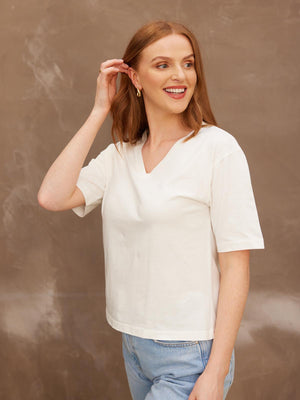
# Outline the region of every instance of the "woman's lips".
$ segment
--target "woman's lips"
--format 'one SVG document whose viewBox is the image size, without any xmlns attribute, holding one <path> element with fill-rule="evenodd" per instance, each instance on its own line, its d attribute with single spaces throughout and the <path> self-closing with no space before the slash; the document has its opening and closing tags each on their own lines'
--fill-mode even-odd
<svg viewBox="0 0 300 400">
<path fill-rule="evenodd" d="M 185 88 L 183 93 L 181 93 L 167 92 L 164 88 L 165 93 L 170 97 L 174 99 L 180 99 L 184 98 L 187 89 Z"/>
</svg>

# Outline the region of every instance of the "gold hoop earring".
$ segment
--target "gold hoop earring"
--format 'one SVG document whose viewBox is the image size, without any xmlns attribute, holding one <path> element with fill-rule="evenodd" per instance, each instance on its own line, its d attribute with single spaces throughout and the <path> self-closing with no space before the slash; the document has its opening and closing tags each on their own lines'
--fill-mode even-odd
<svg viewBox="0 0 300 400">
<path fill-rule="evenodd" d="M 141 92 L 137 87 L 137 97 L 141 97 Z"/>
</svg>

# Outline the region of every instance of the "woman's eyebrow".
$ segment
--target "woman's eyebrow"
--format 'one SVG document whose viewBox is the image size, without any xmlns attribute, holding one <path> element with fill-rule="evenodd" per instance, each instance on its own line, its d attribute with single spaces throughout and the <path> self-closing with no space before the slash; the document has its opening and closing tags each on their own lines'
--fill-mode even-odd
<svg viewBox="0 0 300 400">
<path fill-rule="evenodd" d="M 165 56 L 158 56 L 154 58 L 150 61 L 152 62 L 157 59 L 162 58 L 162 59 L 166 59 L 170 60 L 172 58 Z M 194 57 L 194 54 L 193 53 L 189 55 L 184 57 L 183 59 L 188 59 L 186 58 Z"/>
</svg>

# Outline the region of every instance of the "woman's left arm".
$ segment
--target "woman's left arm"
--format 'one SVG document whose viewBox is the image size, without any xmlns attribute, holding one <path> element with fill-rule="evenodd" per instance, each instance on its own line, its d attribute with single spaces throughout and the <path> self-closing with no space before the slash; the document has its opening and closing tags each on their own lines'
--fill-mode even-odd
<svg viewBox="0 0 300 400">
<path fill-rule="evenodd" d="M 214 338 L 209 359 L 205 369 L 196 382 L 188 400 L 223 400 L 223 389 L 225 377 L 229 371 L 230 361 L 235 342 L 242 318 L 248 295 L 250 279 L 249 268 L 250 250 L 238 250 L 240 251 L 222 252 L 218 253 L 221 276 L 216 320 Z"/>
</svg>

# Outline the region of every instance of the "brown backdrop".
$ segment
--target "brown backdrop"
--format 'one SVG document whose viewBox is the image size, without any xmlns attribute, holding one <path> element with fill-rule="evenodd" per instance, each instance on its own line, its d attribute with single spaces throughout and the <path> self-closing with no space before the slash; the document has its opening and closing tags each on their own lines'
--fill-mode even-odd
<svg viewBox="0 0 300 400">
<path fill-rule="evenodd" d="M 296 399 L 296 391 L 299 387 L 299 264 L 299 239 L 299 175 L 298 146 L 299 115 L 296 111 L 299 88 L 299 41 L 295 40 L 299 32 L 299 1 L 259 0 L 164 1 L 152 0 L 98 0 L 78 1 L 2 0 L 0 17 L 1 27 L 1 175 L 2 221 L 0 299 L 0 398 L 7 400 L 27 400 L 50 399 L 61 400 L 130 399 L 121 350 L 121 333 L 110 328 L 105 319 L 104 273 L 100 206 L 82 220 L 71 211 L 53 213 L 42 209 L 37 203 L 37 193 L 47 169 L 87 118 L 93 104 L 98 69 L 102 61 L 111 58 L 121 58 L 131 36 L 141 25 L 153 19 L 173 19 L 185 23 L 196 34 L 202 50 L 210 98 L 218 123 L 236 137 L 247 156 L 266 249 L 251 251 L 251 289 L 236 345 L 236 369 L 235 382 L 227 398 L 234 400 L 273 399 L 287 400 Z M 111 142 L 110 131 L 112 121 L 108 118 L 96 138 L 85 164 Z"/>
</svg>

